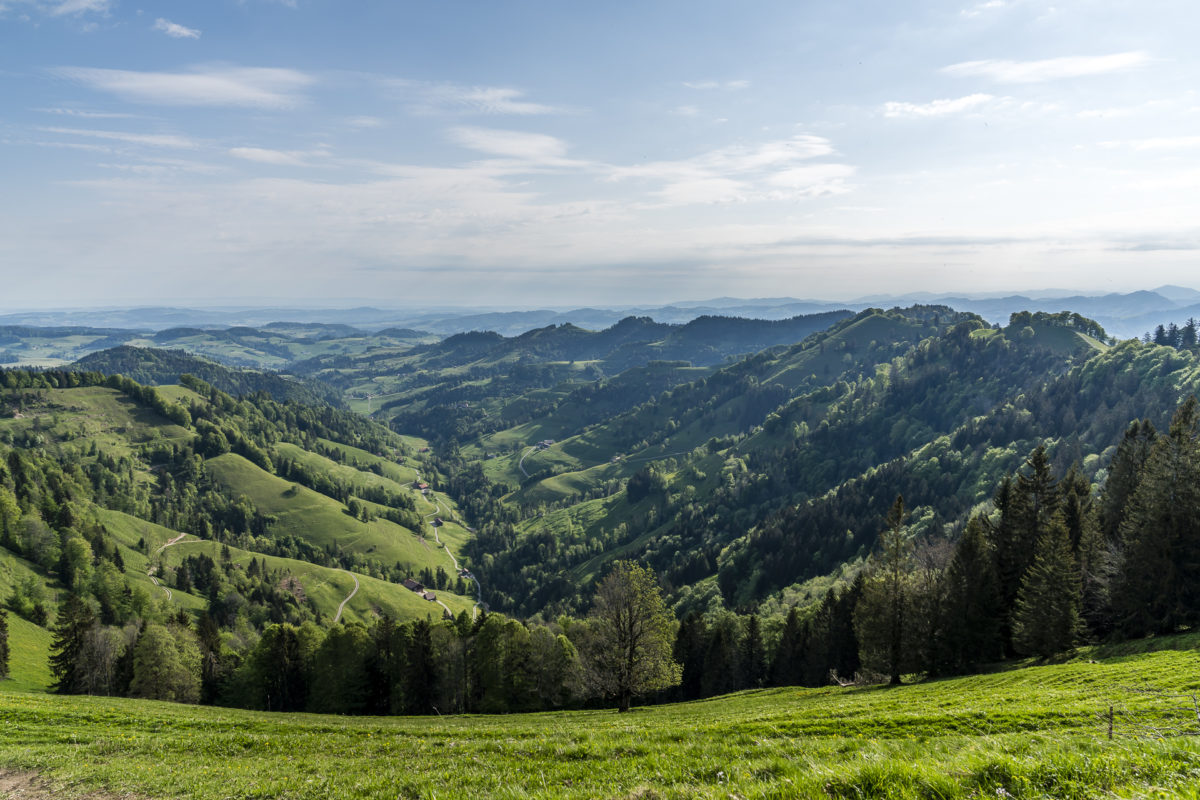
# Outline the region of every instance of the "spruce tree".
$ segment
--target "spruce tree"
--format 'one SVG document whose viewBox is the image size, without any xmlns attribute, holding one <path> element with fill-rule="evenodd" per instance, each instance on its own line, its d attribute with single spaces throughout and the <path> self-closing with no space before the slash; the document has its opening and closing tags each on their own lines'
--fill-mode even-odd
<svg viewBox="0 0 1200 800">
<path fill-rule="evenodd" d="M 678 689 L 678 694 L 681 699 L 688 700 L 697 699 L 702 696 L 702 685 L 704 673 L 704 660 L 707 647 L 707 628 L 703 618 L 697 611 L 691 611 L 681 623 L 676 635 L 672 656 L 674 661 L 681 665 L 681 683 Z"/>
<path fill-rule="evenodd" d="M 1052 522 L 1059 518 L 1061 495 L 1044 446 L 1039 444 L 1030 454 L 1014 479 L 1005 479 L 996 495 L 995 504 L 1000 514 L 999 522 L 991 529 L 991 539 L 995 548 L 997 572 L 1003 613 L 1001 634 L 1007 653 L 1015 653 L 1011 621 L 1018 593 L 1027 571 L 1031 566 L 1038 542 L 1050 529 Z"/>
<path fill-rule="evenodd" d="M 803 684 L 803 656 L 807 646 L 808 626 L 802 622 L 797 608 L 793 606 L 788 613 L 771 665 L 771 683 L 775 686 L 788 686 Z"/>
<path fill-rule="evenodd" d="M 906 514 L 903 497 L 899 495 L 888 512 L 886 529 L 880 536 L 879 551 L 872 556 L 872 574 L 854 611 L 854 622 L 864 664 L 887 674 L 890 683 L 895 686 L 901 682 L 901 673 L 911 662 L 911 603 L 909 574 L 912 568 L 912 546 L 902 529 Z"/>
<path fill-rule="evenodd" d="M 742 688 L 736 625 L 736 618 L 731 614 L 716 622 L 711 628 L 705 660 L 702 687 L 703 696 L 709 697 L 728 693 Z"/>
<path fill-rule="evenodd" d="M 1130 423 L 1108 466 L 1108 474 L 1099 503 L 1099 526 L 1107 541 L 1116 542 L 1144 467 L 1158 433 L 1148 419 Z"/>
<path fill-rule="evenodd" d="M 1073 553 L 1078 553 L 1087 526 L 1092 523 L 1092 507 L 1091 486 L 1080 470 L 1077 464 L 1073 464 L 1059 484 L 1062 518 L 1067 530 Z"/>
<path fill-rule="evenodd" d="M 1085 626 L 1091 635 L 1098 638 L 1105 637 L 1112 633 L 1114 626 L 1112 602 L 1112 588 L 1119 571 L 1119 553 L 1114 544 L 1108 541 L 1096 523 L 1086 525 L 1077 555 L 1082 589 L 1081 612 Z"/>
<path fill-rule="evenodd" d="M 9 672 L 9 657 L 10 653 L 8 637 L 9 635 L 7 613 L 3 608 L 0 608 L 0 679 L 8 678 Z"/>
<path fill-rule="evenodd" d="M 1001 634 L 1002 620 L 1001 598 L 996 571 L 994 550 L 987 537 L 982 519 L 974 516 L 968 523 L 942 578 L 945 602 L 939 627 L 937 661 L 938 671 L 955 672 L 968 671 L 983 663 L 1000 659 L 1003 654 Z"/>
<path fill-rule="evenodd" d="M 741 668 L 743 685 L 747 688 L 760 688 L 766 683 L 767 671 L 766 656 L 762 636 L 760 619 L 756 614 L 752 614 L 747 618 L 745 634 L 742 639 L 741 648 Z"/>
<path fill-rule="evenodd" d="M 1081 632 L 1081 589 L 1078 569 L 1071 551 L 1068 531 L 1063 523 L 1057 522 L 1039 541 L 1033 561 L 1022 582 L 1013 615 L 1013 643 L 1017 652 L 1046 658 L 1074 647 Z"/>
<path fill-rule="evenodd" d="M 1157 438 L 1144 466 L 1121 530 L 1125 553 L 1123 574 L 1114 597 L 1119 626 L 1129 635 L 1141 635 L 1155 631 L 1168 633 L 1180 626 L 1200 623 L 1200 440 L 1200 404 L 1193 395 L 1187 399 L 1175 414 L 1168 433 Z"/>
<path fill-rule="evenodd" d="M 825 644 L 815 652 L 826 660 L 812 685 L 828 684 L 830 669 L 834 670 L 840 677 L 851 678 L 859 672 L 861 664 L 860 641 L 855 625 L 855 611 L 866 590 L 868 581 L 865 572 L 859 572 L 848 587 L 835 594 L 831 593 L 826 598 L 831 602 L 825 623 Z"/>
<path fill-rule="evenodd" d="M 95 616 L 91 609 L 78 595 L 70 593 L 59 611 L 51 647 L 50 667 L 55 679 L 53 691 L 60 694 L 80 694 L 86 685 L 83 673 L 85 666 L 81 657 L 84 651 L 86 635 L 95 623 Z"/>
</svg>

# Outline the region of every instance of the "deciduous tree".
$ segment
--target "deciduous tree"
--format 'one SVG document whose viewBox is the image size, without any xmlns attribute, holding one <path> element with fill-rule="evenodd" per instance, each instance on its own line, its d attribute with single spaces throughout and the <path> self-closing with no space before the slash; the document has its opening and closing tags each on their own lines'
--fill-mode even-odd
<svg viewBox="0 0 1200 800">
<path fill-rule="evenodd" d="M 671 658 L 675 623 L 667 610 L 654 574 L 648 569 L 628 561 L 619 561 L 597 588 L 589 618 L 587 660 L 592 686 L 603 696 L 616 698 L 620 712 L 628 711 L 634 696 L 664 689 L 680 683 L 681 667 Z"/>
</svg>

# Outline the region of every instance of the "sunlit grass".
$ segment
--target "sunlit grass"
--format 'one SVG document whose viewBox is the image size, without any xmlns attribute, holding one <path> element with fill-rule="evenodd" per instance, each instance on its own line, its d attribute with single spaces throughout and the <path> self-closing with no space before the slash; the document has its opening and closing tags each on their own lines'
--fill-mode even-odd
<svg viewBox="0 0 1200 800">
<path fill-rule="evenodd" d="M 1195 797 L 1200 770 L 1200 746 L 1190 737 L 1135 739 L 1124 726 L 1131 717 L 1168 724 L 1176 720 L 1169 701 L 1125 691 L 1129 686 L 1194 687 L 1200 678 L 1200 656 L 1190 651 L 1163 651 L 1093 663 L 1083 661 L 896 688 L 763 690 L 692 703 L 637 709 L 623 716 L 607 710 L 485 717 L 357 718 L 269 714 L 125 700 L 0 693 L 0 765 L 34 769 L 78 794 L 96 788 L 156 797 L 209 798 L 622 798 L 967 798 L 974 797 L 1069 798 L 1169 796 Z M 1115 738 L 1108 740 L 1104 712 L 1113 701 L 1121 707 Z"/>
</svg>

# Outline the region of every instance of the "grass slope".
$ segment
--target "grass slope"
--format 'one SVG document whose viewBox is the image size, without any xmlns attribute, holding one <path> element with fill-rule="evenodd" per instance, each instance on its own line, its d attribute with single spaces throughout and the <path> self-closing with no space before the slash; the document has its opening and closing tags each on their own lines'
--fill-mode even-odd
<svg viewBox="0 0 1200 800">
<path fill-rule="evenodd" d="M 489 717 L 357 718 L 269 714 L 105 698 L 72 698 L 0 692 L 0 767 L 38 770 L 67 798 L 93 790 L 177 798 L 562 798 L 1004 798 L 1200 797 L 1194 778 L 1200 770 L 1200 744 L 1192 737 L 1140 738 L 1133 722 L 1152 722 L 1163 728 L 1196 719 L 1169 698 L 1126 691 L 1129 686 L 1195 690 L 1200 659 L 1193 650 L 1146 653 L 885 689 L 782 689 L 747 692 L 700 702 L 639 709 L 625 716 L 606 710 Z M 1116 704 L 1116 738 L 1108 740 L 1102 712 Z"/>
<path fill-rule="evenodd" d="M 340 605 L 354 589 L 355 578 L 341 569 L 324 567 L 297 560 L 257 554 L 231 547 L 232 562 L 246 569 L 251 558 L 256 558 L 270 570 L 290 573 L 299 580 L 305 592 L 329 622 L 334 618 Z M 350 622 L 359 621 L 369 624 L 383 612 L 398 620 L 426 618 L 440 619 L 443 611 L 441 606 L 423 599 L 400 585 L 358 574 L 359 589 L 343 610 L 342 619 Z M 202 553 L 217 561 L 221 556 L 221 545 L 211 541 L 190 539 L 162 551 L 161 560 L 165 568 L 172 569 L 180 564 L 186 557 Z M 456 614 L 465 610 L 469 613 L 473 605 L 470 600 L 439 590 L 435 595 Z"/>
<path fill-rule="evenodd" d="M 8 617 L 9 641 L 9 677 L 0 681 L 0 691 L 48 691 L 52 681 L 48 660 L 52 638 L 51 632 L 9 612 Z"/>
<path fill-rule="evenodd" d="M 276 516 L 278 521 L 272 528 L 272 532 L 290 534 L 322 547 L 333 544 L 378 556 L 390 563 L 395 562 L 408 565 L 410 570 L 442 568 L 453 577 L 453 561 L 439 545 L 431 530 L 424 538 L 388 520 L 377 519 L 364 523 L 350 516 L 341 503 L 304 487 L 296 485 L 270 474 L 236 454 L 226 454 L 206 462 L 211 473 L 232 491 L 246 494 L 262 512 Z M 440 496 L 432 501 L 418 497 L 417 510 L 431 519 L 440 513 L 447 523 L 439 529 L 438 536 L 457 553 L 470 535 L 463 527 L 450 521 L 455 510 Z"/>
</svg>

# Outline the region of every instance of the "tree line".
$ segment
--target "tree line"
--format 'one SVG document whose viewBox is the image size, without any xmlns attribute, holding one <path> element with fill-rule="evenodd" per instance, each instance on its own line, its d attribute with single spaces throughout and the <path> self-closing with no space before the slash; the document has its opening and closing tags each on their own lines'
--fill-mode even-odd
<svg viewBox="0 0 1200 800">
<path fill-rule="evenodd" d="M 610 699 L 627 711 L 634 697 L 650 695 L 677 682 L 680 670 L 671 659 L 673 625 L 652 572 L 623 561 L 598 585 L 592 614 L 583 619 L 564 618 L 552 624 L 527 624 L 495 614 L 461 615 L 453 619 L 398 622 L 385 614 L 368 625 L 350 622 L 324 629 L 311 620 L 269 624 L 250 648 L 237 649 L 236 637 L 211 609 L 194 620 L 182 611 L 164 621 L 134 620 L 123 626 L 103 624 L 88 601 L 72 592 L 58 611 L 50 662 L 57 693 L 116 695 L 191 703 L 202 702 L 265 710 L 352 714 L 504 713 L 553 709 Z"/>
</svg>

